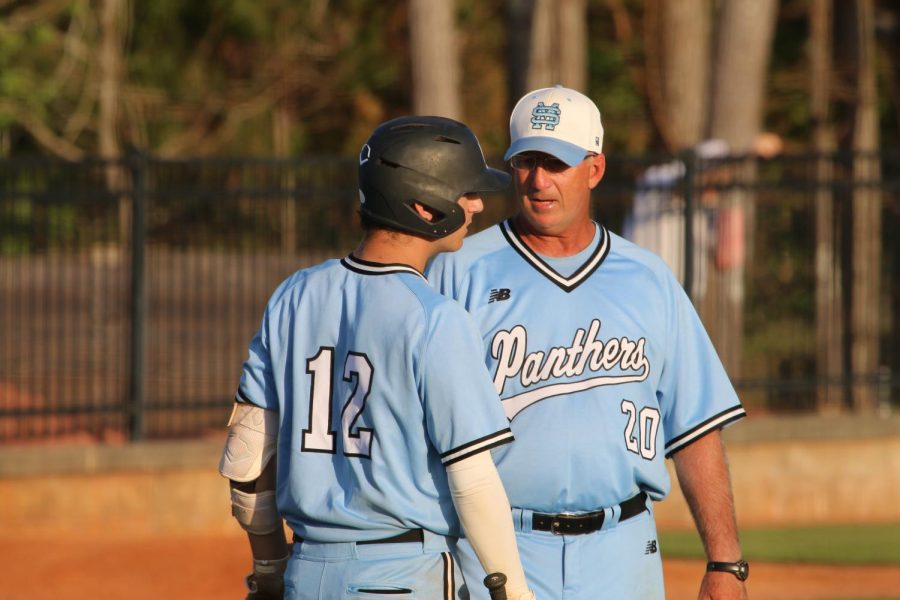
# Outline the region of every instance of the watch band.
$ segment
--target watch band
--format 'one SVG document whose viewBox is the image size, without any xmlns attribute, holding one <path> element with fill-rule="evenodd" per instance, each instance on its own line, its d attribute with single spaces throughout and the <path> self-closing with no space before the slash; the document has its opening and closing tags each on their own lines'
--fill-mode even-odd
<svg viewBox="0 0 900 600">
<path fill-rule="evenodd" d="M 707 563 L 707 572 L 713 571 L 731 573 L 740 581 L 745 581 L 749 575 L 749 563 L 745 560 L 742 559 L 735 562 L 721 562 L 711 561 Z"/>
</svg>

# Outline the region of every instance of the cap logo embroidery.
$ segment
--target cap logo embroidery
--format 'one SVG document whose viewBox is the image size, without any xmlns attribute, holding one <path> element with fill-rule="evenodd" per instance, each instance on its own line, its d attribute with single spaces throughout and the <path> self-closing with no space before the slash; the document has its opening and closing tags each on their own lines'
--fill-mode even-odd
<svg viewBox="0 0 900 600">
<path fill-rule="evenodd" d="M 360 152 L 359 161 L 359 165 L 365 164 L 370 159 L 371 149 L 367 143 L 363 145 L 363 146 Z"/>
<path fill-rule="evenodd" d="M 532 125 L 532 129 L 539 129 L 543 128 L 549 131 L 553 131 L 560 121 L 561 112 L 558 103 L 554 103 L 547 107 L 543 102 L 539 102 L 532 111 L 532 116 L 531 121 Z"/>
</svg>

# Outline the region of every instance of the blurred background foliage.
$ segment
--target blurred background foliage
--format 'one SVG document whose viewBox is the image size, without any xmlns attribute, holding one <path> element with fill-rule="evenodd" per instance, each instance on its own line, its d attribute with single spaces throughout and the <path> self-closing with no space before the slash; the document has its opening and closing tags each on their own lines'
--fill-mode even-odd
<svg viewBox="0 0 900 600">
<path fill-rule="evenodd" d="M 354 0 L 158 0 L 151 2 L 116 0 L 9 0 L 0 2 L 0 156 L 47 154 L 73 159 L 87 155 L 118 156 L 130 145 L 162 157 L 230 155 L 278 156 L 316 154 L 352 156 L 371 129 L 385 119 L 412 111 L 415 91 L 411 73 L 409 3 Z M 658 0 L 580 0 L 586 26 L 586 91 L 596 100 L 608 122 L 605 148 L 610 154 L 674 151 L 662 139 L 649 99 L 648 36 L 655 36 L 647 20 L 660 9 Z M 454 3 L 462 117 L 481 136 L 487 153 L 498 154 L 504 149 L 510 100 L 512 0 L 458 0 Z M 763 129 L 781 134 L 787 149 L 809 149 L 814 119 L 810 115 L 809 16 L 812 0 L 779 1 L 765 89 Z M 897 3 L 882 0 L 874 2 L 877 56 L 879 128 L 883 147 L 896 147 L 900 141 L 898 66 L 900 51 Z M 849 107 L 854 97 L 836 61 L 832 89 L 837 139 L 853 126 Z"/>
<path fill-rule="evenodd" d="M 131 241 L 167 258 L 153 277 L 195 281 L 172 257 L 214 261 L 227 254 L 250 273 L 274 278 L 250 288 L 268 290 L 302 259 L 311 261 L 349 251 L 358 237 L 355 154 L 377 123 L 416 111 L 460 118 L 477 132 L 489 161 L 498 166 L 507 144 L 509 110 L 524 92 L 558 82 L 587 92 L 603 112 L 608 170 L 598 191 L 594 217 L 619 233 L 642 193 L 636 189 L 650 168 L 676 160 L 695 166 L 695 180 L 679 177 L 658 186 L 668 211 L 680 212 L 689 187 L 709 227 L 738 222 L 741 229 L 716 231 L 715 249 L 729 247 L 741 257 L 719 266 L 716 252 L 694 245 L 709 274 L 706 295 L 693 298 L 720 355 L 749 406 L 800 411 L 871 410 L 900 403 L 900 239 L 894 234 L 900 215 L 896 195 L 900 141 L 900 3 L 889 0 L 309 0 L 0 0 L 0 267 L 17 276 L 0 279 L 11 299 L 49 284 L 62 296 L 77 296 L 75 281 L 105 300 L 131 298 L 128 288 L 110 291 L 122 282 L 141 281 L 140 272 L 126 273 Z M 34 301 L 0 299 L 0 327 L 45 326 L 45 313 L 22 317 Z M 713 138 L 727 145 L 716 180 L 706 179 L 702 163 L 681 153 Z M 27 354 L 13 333 L 0 372 L 44 367 L 42 346 Z M 516 200 L 508 194 L 488 201 L 479 228 L 508 215 Z M 210 281 L 197 290 L 244 288 L 227 282 L 231 270 L 210 269 Z M 65 257 L 58 281 L 36 265 Z M 278 274 L 240 261 L 265 254 Z M 176 321 L 197 308 L 175 302 L 167 313 Z M 15 372 L 16 379 L 57 385 L 53 377 Z M 204 406 L 203 394 L 175 382 L 172 387 Z M 227 312 L 224 290 L 203 306 Z M 256 326 L 258 298 L 242 300 Z M 777 143 L 764 151 L 755 142 L 764 138 Z M 120 274 L 103 284 L 106 271 Z"/>
</svg>

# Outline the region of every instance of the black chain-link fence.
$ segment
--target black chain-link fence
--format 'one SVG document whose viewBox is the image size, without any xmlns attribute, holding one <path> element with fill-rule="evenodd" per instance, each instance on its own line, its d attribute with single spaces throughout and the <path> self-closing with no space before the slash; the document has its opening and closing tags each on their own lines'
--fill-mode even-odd
<svg viewBox="0 0 900 600">
<path fill-rule="evenodd" d="M 131 439 L 199 436 L 225 425 L 249 340 L 257 328 L 265 302 L 277 284 L 294 270 L 350 252 L 359 240 L 355 162 L 332 159 L 160 161 L 137 154 L 125 162 L 0 161 L 0 443 L 47 439 Z M 795 156 L 766 160 L 732 157 L 710 161 L 687 155 L 675 158 L 608 159 L 607 173 L 595 192 L 595 218 L 654 249 L 667 260 L 688 289 L 750 412 L 886 410 L 900 406 L 900 235 L 900 156 Z M 486 226 L 515 211 L 511 194 L 489 198 L 475 228 Z"/>
</svg>

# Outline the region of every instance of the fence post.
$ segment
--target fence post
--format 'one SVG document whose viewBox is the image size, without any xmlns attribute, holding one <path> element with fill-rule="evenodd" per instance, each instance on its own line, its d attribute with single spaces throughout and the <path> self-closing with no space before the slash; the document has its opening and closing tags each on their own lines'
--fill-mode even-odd
<svg viewBox="0 0 900 600">
<path fill-rule="evenodd" d="M 693 149 L 688 149 L 681 154 L 685 170 L 683 183 L 684 189 L 684 260 L 683 271 L 684 275 L 683 286 L 689 298 L 693 303 L 694 255 L 695 250 L 694 241 L 694 214 L 696 210 L 696 168 L 697 156 Z"/>
<path fill-rule="evenodd" d="M 144 331 L 146 312 L 144 251 L 145 247 L 145 215 L 147 164 L 146 156 L 139 150 L 134 150 L 129 157 L 129 166 L 131 171 L 132 189 L 131 252 L 131 281 L 130 314 L 131 328 L 129 344 L 130 348 L 128 401 L 128 422 L 129 436 L 132 441 L 143 439 L 145 435 L 144 408 Z"/>
</svg>

